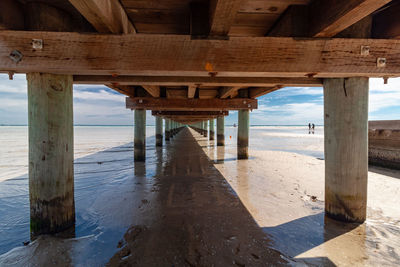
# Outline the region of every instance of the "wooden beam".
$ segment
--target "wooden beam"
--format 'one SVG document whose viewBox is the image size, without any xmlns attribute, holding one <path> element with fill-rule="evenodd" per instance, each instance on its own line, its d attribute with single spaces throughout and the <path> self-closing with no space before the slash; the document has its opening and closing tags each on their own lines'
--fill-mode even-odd
<svg viewBox="0 0 400 267">
<path fill-rule="evenodd" d="M 130 21 L 124 9 L 119 1 L 113 0 L 68 0 L 94 27 L 98 32 L 103 33 L 122 33 L 126 34 L 133 33 L 137 33 L 134 27 Z"/>
<path fill-rule="evenodd" d="M 361 20 L 383 6 L 390 2 L 392 0 L 321 0 L 319 1 L 314 1 L 310 6 L 310 11 L 309 16 L 310 20 L 309 29 L 310 33 L 309 36 L 320 37 L 332 37 L 339 33 L 350 26 Z"/>
<path fill-rule="evenodd" d="M 166 111 L 170 110 L 177 111 L 181 110 L 198 111 L 224 111 L 229 110 L 252 109 L 257 109 L 257 100 L 244 98 L 238 99 L 193 99 L 177 99 L 155 98 L 137 97 L 133 98 L 127 97 L 126 100 L 126 108 L 131 109 L 142 109 L 162 111 Z"/>
<path fill-rule="evenodd" d="M 142 85 L 143 88 L 152 96 L 157 98 L 160 97 L 160 87 L 158 86 L 146 85 Z"/>
<path fill-rule="evenodd" d="M 210 36 L 224 36 L 228 35 L 230 29 L 235 19 L 237 13 L 240 7 L 241 0 L 211 0 L 210 3 L 209 19 L 210 31 Z"/>
<path fill-rule="evenodd" d="M 256 98 L 272 92 L 277 90 L 281 88 L 283 88 L 279 86 L 274 86 L 276 87 L 264 88 L 250 88 L 249 91 L 249 97 L 252 98 Z"/>
<path fill-rule="evenodd" d="M 24 29 L 24 16 L 23 11 L 19 2 L 14 0 L 1 0 L 0 3 L 0 30 L 20 30 Z"/>
<path fill-rule="evenodd" d="M 290 6 L 270 30 L 267 36 L 274 36 L 279 37 L 283 36 L 298 37 L 333 37 L 353 25 L 370 15 L 375 11 L 392 0 L 320 0 L 318 1 L 313 1 L 309 6 L 299 5 Z"/>
<path fill-rule="evenodd" d="M 171 86 L 180 86 L 189 85 L 188 92 L 188 98 L 193 98 L 196 90 L 197 86 L 225 86 L 230 88 L 233 87 L 272 87 L 270 86 L 280 85 L 292 87 L 317 87 L 322 86 L 322 80 L 317 78 L 300 77 L 298 78 L 285 78 L 263 77 L 219 77 L 171 76 L 117 76 L 117 77 L 102 75 L 74 75 L 74 84 L 93 84 L 116 83 L 123 85 L 148 85 Z M 192 95 L 193 93 L 193 97 L 189 97 Z"/>
<path fill-rule="evenodd" d="M 398 1 L 390 4 L 383 10 L 375 15 L 373 19 L 372 38 L 384 38 L 386 39 L 391 38 L 400 39 L 400 21 L 399 17 L 400 11 L 400 2 Z"/>
<path fill-rule="evenodd" d="M 221 99 L 222 98 L 226 98 L 230 96 L 236 92 L 243 87 L 239 86 L 236 86 L 234 87 L 227 87 L 221 88 L 219 94 Z"/>
<path fill-rule="evenodd" d="M 197 88 L 197 86 L 193 85 L 189 85 L 188 88 L 188 92 L 187 97 L 190 98 L 194 98 Z"/>
<path fill-rule="evenodd" d="M 131 97 L 135 96 L 134 91 L 135 91 L 133 86 L 125 85 L 114 84 L 110 83 L 112 84 L 106 84 L 104 85 L 120 93 Z"/>
<path fill-rule="evenodd" d="M 192 115 L 201 116 L 227 116 L 229 115 L 229 111 L 152 111 L 152 115 L 155 116 L 194 116 Z"/>
<path fill-rule="evenodd" d="M 357 76 L 374 77 L 400 76 L 400 40 L 335 38 L 331 39 L 298 39 L 279 37 L 232 37 L 228 40 L 191 40 L 190 36 L 176 35 L 108 35 L 53 32 L 0 31 L 0 71 L 6 72 L 25 73 L 34 72 L 93 75 L 110 75 L 114 73 L 121 75 L 141 75 L 208 76 L 212 66 L 213 71 L 212 75 L 224 76 L 293 77 L 353 77 Z M 43 39 L 44 47 L 40 52 L 32 48 L 32 39 Z M 21 61 L 10 59 L 11 51 L 19 51 L 22 55 Z M 370 55 L 360 55 L 361 46 L 370 46 Z M 377 58 L 386 58 L 386 66 L 377 67 Z"/>
</svg>

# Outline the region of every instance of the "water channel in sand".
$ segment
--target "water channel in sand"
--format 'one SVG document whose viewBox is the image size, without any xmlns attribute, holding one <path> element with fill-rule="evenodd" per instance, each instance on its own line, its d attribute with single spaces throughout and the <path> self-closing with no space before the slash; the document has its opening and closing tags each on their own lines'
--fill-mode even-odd
<svg viewBox="0 0 400 267">
<path fill-rule="evenodd" d="M 75 127 L 75 176 L 76 238 L 63 241 L 50 237 L 41 238 L 26 247 L 20 247 L 8 252 L 29 239 L 29 212 L 27 166 L 27 127 L 0 127 L 0 251 L 0 263 L 15 263 L 24 266 L 34 255 L 39 256 L 36 263 L 48 264 L 51 258 L 54 265 L 105 265 L 112 257 L 114 266 L 130 259 L 142 260 L 131 256 L 137 251 L 144 251 L 131 238 L 141 240 L 145 236 L 152 236 L 163 228 L 153 226 L 156 221 L 162 219 L 168 209 L 161 204 L 164 194 L 168 203 L 169 194 L 186 195 L 194 199 L 195 207 L 200 210 L 208 196 L 201 194 L 213 180 L 197 183 L 189 193 L 176 185 L 172 194 L 171 185 L 181 183 L 172 179 L 180 172 L 185 177 L 195 173 L 199 177 L 212 173 L 221 184 L 213 184 L 217 189 L 227 181 L 226 189 L 211 190 L 221 203 L 235 196 L 230 202 L 238 201 L 245 218 L 251 218 L 257 227 L 263 231 L 263 238 L 259 233 L 255 234 L 258 243 L 253 247 L 256 254 L 249 248 L 248 256 L 255 264 L 262 255 L 260 248 L 272 247 L 287 256 L 308 264 L 365 265 L 394 265 L 399 262 L 400 218 L 399 209 L 400 173 L 374 168 L 370 174 L 369 185 L 368 222 L 362 226 L 344 225 L 323 218 L 323 129 L 317 128 L 314 135 L 309 135 L 307 127 L 252 127 L 250 139 L 251 158 L 247 161 L 236 161 L 236 128 L 226 126 L 226 147 L 222 149 L 214 147 L 209 141 L 195 134 L 197 142 L 211 163 L 204 161 L 191 161 L 187 170 L 171 159 L 182 152 L 166 147 L 158 151 L 154 146 L 154 127 L 147 127 L 147 160 L 145 164 L 133 164 L 132 152 L 133 127 Z M 194 214 L 183 224 L 181 240 L 189 249 L 185 252 L 189 263 L 199 258 L 218 262 L 218 258 L 206 257 L 207 253 L 218 250 L 218 239 L 205 244 L 196 241 L 196 236 L 202 235 L 209 225 L 215 225 L 209 220 L 203 220 L 197 228 Z M 249 240 L 236 234 L 220 238 L 233 246 L 238 235 L 242 245 L 250 245 Z M 237 263 L 248 261 L 245 254 L 238 253 Z M 191 199 L 178 199 L 186 208 L 190 208 Z M 193 156 L 201 157 L 202 153 L 194 149 Z M 234 232 L 235 221 L 227 229 Z M 225 221 L 217 216 L 214 221 L 222 220 L 217 226 Z M 209 213 L 210 218 L 216 215 L 218 211 Z M 235 256 L 225 253 L 224 257 Z M 179 141 L 178 136 L 171 143 Z M 195 238 L 190 242 L 185 239 Z M 204 250 L 206 245 L 212 246 Z"/>
</svg>

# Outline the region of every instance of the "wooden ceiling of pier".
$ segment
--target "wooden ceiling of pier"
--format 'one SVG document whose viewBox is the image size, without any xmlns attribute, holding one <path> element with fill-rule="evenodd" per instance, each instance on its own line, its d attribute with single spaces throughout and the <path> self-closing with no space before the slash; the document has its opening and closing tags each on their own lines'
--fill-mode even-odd
<svg viewBox="0 0 400 267">
<path fill-rule="evenodd" d="M 400 0 L 162 0 L 41 0 L 39 4 L 37 0 L 0 0 L 0 72 L 13 72 L 17 73 L 38 72 L 73 74 L 75 84 L 103 84 L 132 98 L 126 104 L 130 105 L 138 98 L 186 101 L 186 108 L 192 99 L 222 101 L 220 110 L 230 110 L 228 102 L 239 97 L 256 98 L 286 86 L 305 87 L 322 85 L 321 78 L 361 76 L 374 77 L 391 77 L 400 76 L 400 40 L 400 23 L 398 17 L 400 10 Z M 38 27 L 33 24 L 38 17 L 52 23 L 57 20 L 67 20 L 74 28 L 67 31 L 50 25 L 47 31 L 57 30 L 62 32 L 27 32 Z M 62 10 L 63 17 L 52 17 L 46 6 Z M 32 49 L 32 39 L 43 39 L 43 49 Z M 22 54 L 22 60 L 12 61 L 9 56 L 15 50 Z M 219 110 L 214 105 L 207 110 Z M 204 106 L 199 105 L 197 110 L 204 110 Z"/>
</svg>

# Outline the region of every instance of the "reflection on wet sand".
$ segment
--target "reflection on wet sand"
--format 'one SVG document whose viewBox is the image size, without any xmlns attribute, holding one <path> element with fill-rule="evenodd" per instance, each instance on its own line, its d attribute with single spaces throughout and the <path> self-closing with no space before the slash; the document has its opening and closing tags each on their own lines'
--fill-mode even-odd
<svg viewBox="0 0 400 267">
<path fill-rule="evenodd" d="M 370 176 L 371 192 L 369 201 L 368 216 L 366 223 L 361 225 L 343 223 L 324 217 L 324 182 L 323 178 L 324 168 L 323 161 L 310 157 L 285 152 L 259 151 L 252 150 L 250 154 L 254 157 L 245 161 L 227 161 L 222 164 L 214 165 L 234 189 L 238 196 L 257 223 L 272 240 L 272 246 L 279 251 L 299 262 L 320 266 L 369 266 L 396 265 L 400 260 L 399 254 L 400 244 L 400 216 L 387 206 L 396 206 L 394 202 L 385 204 L 387 200 L 380 199 L 382 194 L 388 193 L 393 198 L 398 199 L 395 188 L 400 191 L 400 181 L 395 178 Z M 225 147 L 225 151 L 227 155 L 235 153 L 235 145 Z M 213 154 L 209 152 L 208 156 L 215 162 Z M 386 213 L 383 217 L 381 209 Z M 218 163 L 222 160 L 218 156 Z"/>
<path fill-rule="evenodd" d="M 128 265 L 137 266 L 249 266 L 281 265 L 286 262 L 278 252 L 269 248 L 269 241 L 267 236 L 257 224 L 226 182 L 223 176 L 214 168 L 212 163 L 202 151 L 189 130 L 185 129 L 177 135 L 166 150 L 164 172 L 157 179 L 157 199 L 153 199 L 153 205 L 157 206 L 160 213 L 158 218 L 152 223 L 144 225 L 134 225 L 124 234 L 124 244 L 122 248 L 109 262 L 110 266 Z"/>
</svg>

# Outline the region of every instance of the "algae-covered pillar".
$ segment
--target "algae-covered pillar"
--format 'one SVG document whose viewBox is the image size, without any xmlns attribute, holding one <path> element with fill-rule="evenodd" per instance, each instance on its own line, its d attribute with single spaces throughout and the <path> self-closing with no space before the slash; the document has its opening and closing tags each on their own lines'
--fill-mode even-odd
<svg viewBox="0 0 400 267">
<path fill-rule="evenodd" d="M 73 75 L 60 75 L 40 73 L 27 73 L 28 101 L 29 147 L 29 185 L 30 207 L 30 224 L 31 234 L 33 238 L 41 234 L 50 234 L 60 232 L 74 226 L 75 222 L 74 187 L 74 167 L 73 162 L 74 158 L 73 125 Z M 43 31 L 65 31 L 72 30 L 72 20 L 62 11 L 43 3 L 31 2 L 25 5 L 26 14 L 25 18 L 26 30 Z"/>
<path fill-rule="evenodd" d="M 225 144 L 224 126 L 224 116 L 222 116 L 217 118 L 217 146 L 224 146 Z"/>
<path fill-rule="evenodd" d="M 135 110 L 134 113 L 135 124 L 134 131 L 134 160 L 137 161 L 145 161 L 146 143 L 145 144 L 146 132 L 146 110 Z"/>
<path fill-rule="evenodd" d="M 170 121 L 169 119 L 165 119 L 165 140 L 168 141 L 170 140 Z"/>
<path fill-rule="evenodd" d="M 74 158 L 73 147 L 73 77 L 69 75 L 60 75 L 36 73 L 27 73 L 28 95 L 29 146 L 29 184 L 30 206 L 30 225 L 32 237 L 42 234 L 48 234 L 60 232 L 70 227 L 74 226 L 75 220 L 74 193 L 74 169 L 73 162 Z"/>
<path fill-rule="evenodd" d="M 367 199 L 368 159 L 368 100 L 369 82 L 368 78 L 341 78 L 339 79 L 324 79 L 324 123 L 325 147 L 324 151 L 325 155 L 325 210 L 327 215 L 332 218 L 344 221 L 362 223 L 366 220 Z"/>
<path fill-rule="evenodd" d="M 248 142 L 249 136 L 249 110 L 239 110 L 238 113 L 238 125 L 237 146 L 237 155 L 238 159 L 248 159 L 248 146 L 249 140 Z"/>
<path fill-rule="evenodd" d="M 210 140 L 214 140 L 215 133 L 214 132 L 214 119 L 210 119 L 209 122 L 209 138 Z"/>
<path fill-rule="evenodd" d="M 157 116 L 156 117 L 156 146 L 162 146 L 163 142 L 163 133 L 162 135 L 163 127 L 163 121 L 161 117 Z"/>
</svg>

